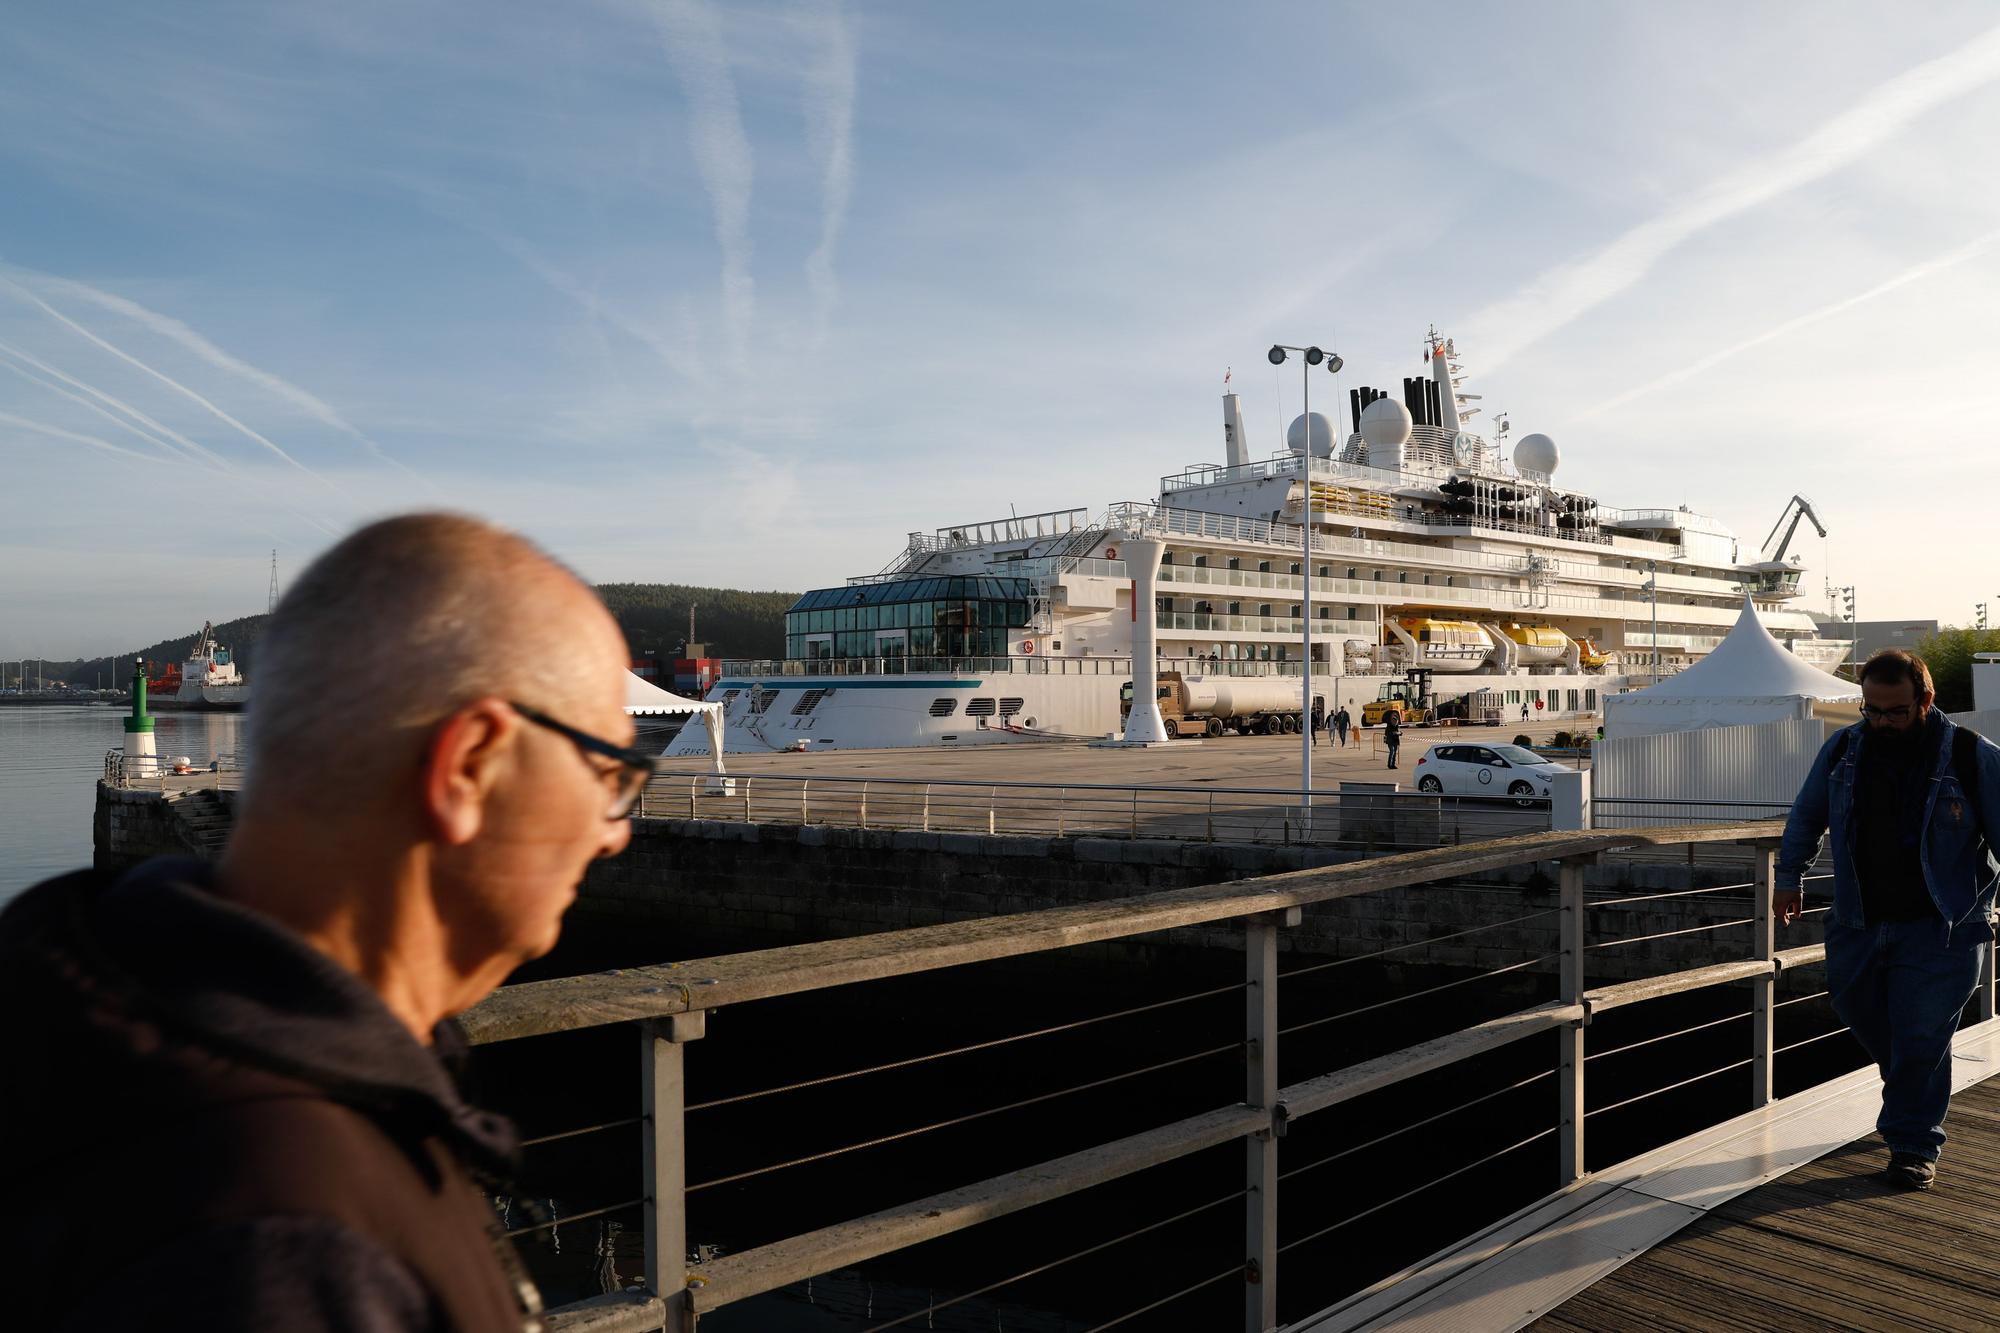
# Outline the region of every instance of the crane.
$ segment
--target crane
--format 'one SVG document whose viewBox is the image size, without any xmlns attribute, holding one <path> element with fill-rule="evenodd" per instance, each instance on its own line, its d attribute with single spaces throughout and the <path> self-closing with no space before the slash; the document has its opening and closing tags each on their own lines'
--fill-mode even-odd
<svg viewBox="0 0 2000 1333">
<path fill-rule="evenodd" d="M 1784 539 L 1770 556 L 1769 561 L 1774 564 L 1783 562 L 1802 519 L 1810 519 L 1821 538 L 1827 537 L 1827 530 L 1808 499 L 1803 496 L 1794 494 L 1759 550 L 1769 550 L 1780 528 L 1785 526 L 1786 518 L 1790 518 L 1790 525 L 1786 529 Z"/>
</svg>

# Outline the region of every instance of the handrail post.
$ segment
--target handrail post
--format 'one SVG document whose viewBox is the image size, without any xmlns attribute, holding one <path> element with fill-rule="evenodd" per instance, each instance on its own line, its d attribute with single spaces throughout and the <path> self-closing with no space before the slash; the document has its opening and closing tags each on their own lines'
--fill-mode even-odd
<svg viewBox="0 0 2000 1333">
<path fill-rule="evenodd" d="M 1753 1109 L 1769 1105 L 1773 1097 L 1774 1027 L 1776 967 L 1771 972 L 1751 979 L 1752 1053 L 1751 1068 Z M 1756 850 L 1755 904 L 1753 932 L 1756 959 L 1773 961 L 1775 948 L 1774 915 L 1776 848 L 1760 845 Z"/>
<path fill-rule="evenodd" d="M 809 803 L 808 798 L 810 779 L 801 779 L 800 787 L 801 805 L 801 826 L 809 824 Z"/>
<path fill-rule="evenodd" d="M 1278 1136 L 1283 1127 L 1278 1112 L 1278 930 L 1300 923 L 1303 909 L 1294 907 L 1245 919 L 1246 993 L 1245 1059 L 1246 1104 L 1273 1112 L 1273 1124 L 1246 1137 L 1246 1198 L 1245 1326 L 1249 1333 L 1266 1333 L 1277 1326 L 1276 1266 L 1279 1246 L 1277 1226 Z"/>
<path fill-rule="evenodd" d="M 997 787 L 989 787 L 988 833 L 990 837 L 997 832 L 996 808 L 997 804 Z"/>
<path fill-rule="evenodd" d="M 645 1277 L 648 1288 L 665 1302 L 667 1315 L 661 1327 L 676 1333 L 691 1333 L 695 1322 L 687 1298 L 687 1261 L 685 1121 L 686 1096 L 684 1045 L 705 1034 L 705 1011 L 694 1011 L 641 1023 L 642 1111 L 646 1123 L 641 1157 L 646 1197 L 643 1208 Z"/>
<path fill-rule="evenodd" d="M 866 829 L 867 825 L 867 804 L 868 782 L 863 781 L 859 797 L 859 806 L 857 818 L 857 827 Z"/>
<path fill-rule="evenodd" d="M 1989 945 L 1986 950 L 1984 967 L 1978 991 L 1981 1021 L 1996 1018 L 1996 953 L 2000 953 L 2000 946 Z"/>
<path fill-rule="evenodd" d="M 1585 1043 L 1582 1019 L 1558 1029 L 1559 1049 L 1558 1063 L 1560 1184 L 1566 1185 L 1581 1179 L 1585 1173 L 1584 1115 L 1585 1111 Z M 1563 858 L 1559 864 L 1561 953 L 1559 963 L 1559 998 L 1566 1004 L 1581 1004 L 1585 991 L 1586 906 L 1584 884 L 1586 867 L 1597 859 L 1593 856 Z"/>
</svg>

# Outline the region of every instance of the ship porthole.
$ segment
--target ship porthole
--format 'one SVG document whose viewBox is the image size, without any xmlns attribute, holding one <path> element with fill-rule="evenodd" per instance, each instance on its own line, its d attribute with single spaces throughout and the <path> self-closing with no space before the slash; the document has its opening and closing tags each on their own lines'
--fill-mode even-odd
<svg viewBox="0 0 2000 1333">
<path fill-rule="evenodd" d="M 1034 730 L 1037 726 L 1037 719 L 1031 716 L 1022 719 L 1021 725 L 1025 728 Z"/>
</svg>

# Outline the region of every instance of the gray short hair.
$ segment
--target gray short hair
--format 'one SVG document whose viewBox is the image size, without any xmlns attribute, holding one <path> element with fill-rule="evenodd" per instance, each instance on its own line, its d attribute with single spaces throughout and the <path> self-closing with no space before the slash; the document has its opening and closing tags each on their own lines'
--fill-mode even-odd
<svg viewBox="0 0 2000 1333">
<path fill-rule="evenodd" d="M 558 709 L 582 687 L 586 654 L 549 632 L 550 586 L 588 587 L 529 540 L 478 519 L 449 513 L 418 513 L 377 521 L 349 535 L 306 568 L 280 601 L 257 651 L 255 686 L 248 718 L 248 795 L 310 783 L 315 803 L 329 803 L 378 777 L 381 762 L 398 759 L 417 734 L 471 699 L 494 693 Z"/>
</svg>

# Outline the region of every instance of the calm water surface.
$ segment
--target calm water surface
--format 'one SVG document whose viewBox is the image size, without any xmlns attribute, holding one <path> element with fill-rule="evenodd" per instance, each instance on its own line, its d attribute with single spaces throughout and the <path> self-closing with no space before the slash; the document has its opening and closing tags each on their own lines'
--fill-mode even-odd
<svg viewBox="0 0 2000 1333">
<path fill-rule="evenodd" d="M 122 720 L 129 714 L 128 706 L 102 705 L 0 707 L 0 903 L 46 877 L 90 864 L 96 781 L 101 777 L 105 752 L 123 746 Z M 185 755 L 205 765 L 214 755 L 238 751 L 244 734 L 242 713 L 172 713 L 156 715 L 157 750 L 162 759 Z"/>
</svg>

